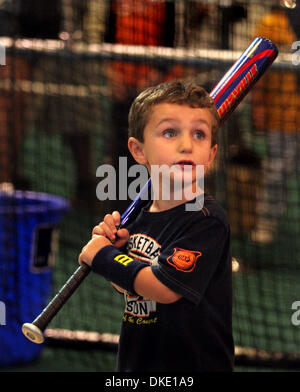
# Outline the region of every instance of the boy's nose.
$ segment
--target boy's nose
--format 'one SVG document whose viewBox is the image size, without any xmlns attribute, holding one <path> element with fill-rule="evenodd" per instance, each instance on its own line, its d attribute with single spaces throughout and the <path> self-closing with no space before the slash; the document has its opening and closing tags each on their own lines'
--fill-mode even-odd
<svg viewBox="0 0 300 392">
<path fill-rule="evenodd" d="M 178 145 L 180 153 L 181 152 L 191 152 L 192 150 L 192 140 L 190 136 L 188 135 L 182 135 L 182 136 L 179 140 L 179 145 Z"/>
</svg>

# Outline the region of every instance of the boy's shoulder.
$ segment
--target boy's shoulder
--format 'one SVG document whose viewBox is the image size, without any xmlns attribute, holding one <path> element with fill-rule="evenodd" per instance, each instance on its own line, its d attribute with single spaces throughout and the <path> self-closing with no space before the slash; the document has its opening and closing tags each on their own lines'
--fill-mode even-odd
<svg viewBox="0 0 300 392">
<path fill-rule="evenodd" d="M 126 225 L 129 231 L 134 228 L 136 231 L 140 226 L 141 230 L 146 230 L 146 227 L 155 227 L 157 232 L 158 233 L 167 229 L 171 231 L 177 231 L 179 227 L 183 229 L 191 228 L 195 225 L 204 224 L 209 221 L 212 223 L 212 220 L 217 221 L 227 229 L 229 226 L 226 212 L 222 206 L 210 195 L 205 193 L 204 198 L 200 201 L 199 199 L 199 208 L 196 208 L 195 199 L 192 203 L 193 209 L 189 210 L 187 207 L 187 203 L 181 204 L 171 209 L 158 212 L 148 212 L 150 202 L 138 212 L 136 219 L 132 220 Z"/>
</svg>

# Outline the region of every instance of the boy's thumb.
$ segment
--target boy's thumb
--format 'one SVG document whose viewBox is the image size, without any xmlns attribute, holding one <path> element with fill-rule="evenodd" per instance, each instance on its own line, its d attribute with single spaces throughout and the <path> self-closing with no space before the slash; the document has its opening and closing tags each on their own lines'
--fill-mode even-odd
<svg viewBox="0 0 300 392">
<path fill-rule="evenodd" d="M 129 231 L 126 229 L 119 229 L 117 232 L 118 239 L 126 240 L 126 242 L 129 238 Z"/>
</svg>

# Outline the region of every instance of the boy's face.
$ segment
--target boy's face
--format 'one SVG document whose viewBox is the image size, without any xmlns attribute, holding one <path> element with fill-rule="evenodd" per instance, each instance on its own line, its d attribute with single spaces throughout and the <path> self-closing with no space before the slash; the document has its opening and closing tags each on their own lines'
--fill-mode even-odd
<svg viewBox="0 0 300 392">
<path fill-rule="evenodd" d="M 196 165 L 203 165 L 205 174 L 214 160 L 217 150 L 217 145 L 211 146 L 213 117 L 208 108 L 192 108 L 186 105 L 173 104 L 169 103 L 161 103 L 154 106 L 147 124 L 144 131 L 144 143 L 138 141 L 134 138 L 130 138 L 128 144 L 130 151 L 137 162 L 146 166 L 151 176 L 151 165 L 167 165 L 169 166 L 178 165 L 179 175 L 183 176 L 183 173 L 190 173 L 194 178 L 196 170 Z"/>
</svg>

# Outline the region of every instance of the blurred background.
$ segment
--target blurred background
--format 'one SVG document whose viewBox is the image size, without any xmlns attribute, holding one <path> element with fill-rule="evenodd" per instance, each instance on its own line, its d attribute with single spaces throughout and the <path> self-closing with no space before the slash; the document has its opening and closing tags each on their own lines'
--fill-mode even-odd
<svg viewBox="0 0 300 392">
<path fill-rule="evenodd" d="M 236 371 L 300 370 L 300 314 L 298 318 L 300 249 L 300 146 L 298 113 L 300 104 L 300 52 L 300 3 L 295 1 L 173 0 L 57 0 L 48 1 L 28 0 L 0 0 L 0 8 L 0 305 L 0 371 L 114 371 L 124 300 L 103 278 L 90 275 L 47 328 L 45 344 L 38 346 L 26 340 L 20 330 L 23 323 L 32 321 L 76 269 L 78 254 L 90 237 L 92 228 L 101 221 L 105 213 L 117 209 L 122 212 L 130 205 L 130 199 L 98 201 L 96 194 L 98 165 L 109 164 L 119 169 L 119 156 L 128 156 L 128 167 L 132 162 L 127 152 L 127 114 L 134 97 L 147 86 L 176 78 L 194 78 L 209 91 L 257 35 L 272 39 L 279 49 L 279 56 L 271 68 L 226 122 L 220 133 L 218 159 L 204 187 L 227 209 L 232 232 L 234 302 L 233 323 L 236 352 Z"/>
</svg>

